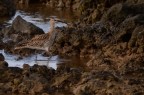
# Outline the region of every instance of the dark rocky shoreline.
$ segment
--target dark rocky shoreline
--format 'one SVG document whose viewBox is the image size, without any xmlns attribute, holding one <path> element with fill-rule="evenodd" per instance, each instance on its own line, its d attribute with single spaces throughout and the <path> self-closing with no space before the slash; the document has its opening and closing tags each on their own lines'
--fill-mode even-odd
<svg viewBox="0 0 144 95">
<path fill-rule="evenodd" d="M 64 4 L 59 5 L 59 0 L 37 0 L 38 2 L 53 4 L 60 7 L 65 7 L 69 6 L 76 10 L 80 11 L 81 15 L 77 22 L 73 23 L 67 27 L 57 28 L 58 32 L 55 42 L 52 46 L 50 52 L 55 55 L 56 54 L 66 56 L 79 56 L 83 58 L 87 58 L 91 59 L 86 63 L 86 67 L 90 69 L 87 71 L 81 68 L 73 68 L 66 65 L 60 65 L 56 70 L 42 66 L 35 65 L 31 67 L 27 64 L 24 65 L 22 69 L 15 67 L 8 67 L 8 63 L 5 62 L 3 55 L 0 55 L 0 94 L 8 95 L 12 93 L 15 95 L 54 95 L 144 95 L 144 68 L 144 17 L 144 0 L 97 0 L 97 2 L 94 0 L 74 0 L 72 3 L 72 0 L 68 0 L 67 2 L 71 2 L 70 5 L 63 0 Z M 25 39 L 26 35 L 30 35 L 26 37 L 29 39 L 35 35 L 42 34 L 44 32 L 38 32 L 31 35 L 31 28 L 26 27 L 28 23 L 24 21 L 20 17 L 15 19 L 15 20 L 10 27 L 2 29 L 0 33 L 0 48 L 5 49 L 9 52 L 15 54 L 19 54 L 22 56 L 26 56 L 36 51 L 25 50 L 15 51 L 14 46 L 20 41 Z M 21 25 L 25 26 L 28 31 L 25 33 L 23 28 L 14 28 L 17 22 L 22 21 L 26 23 Z M 7 35 L 12 38 L 15 37 L 6 43 L 2 43 L 1 39 Z M 8 46 L 11 42 L 13 45 Z M 39 30 L 36 28 L 32 28 L 32 29 Z"/>
</svg>

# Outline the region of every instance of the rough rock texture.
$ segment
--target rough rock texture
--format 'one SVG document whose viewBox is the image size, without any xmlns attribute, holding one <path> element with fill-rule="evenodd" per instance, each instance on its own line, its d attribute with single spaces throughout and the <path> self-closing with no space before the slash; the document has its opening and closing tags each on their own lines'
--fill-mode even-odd
<svg viewBox="0 0 144 95">
<path fill-rule="evenodd" d="M 108 11 L 103 14 L 100 21 L 93 24 L 94 25 L 90 25 L 78 24 L 74 25 L 75 28 L 71 27 L 65 28 L 60 28 L 60 30 L 55 40 L 55 44 L 53 44 L 53 46 L 51 50 L 56 53 L 63 54 L 73 55 L 78 53 L 83 55 L 92 54 L 96 53 L 97 50 L 106 50 L 103 48 L 108 48 L 113 46 L 114 48 L 119 46 L 120 44 L 120 48 L 121 50 L 121 46 L 125 49 L 130 50 L 128 49 L 136 48 L 140 50 L 142 49 L 140 49 L 143 45 L 142 40 L 143 42 L 143 37 L 144 11 L 143 9 L 144 3 L 132 4 L 131 5 L 124 3 L 114 4 L 110 9 L 109 7 Z"/>
<path fill-rule="evenodd" d="M 77 2 L 81 1 L 80 5 L 84 7 L 82 10 L 85 19 L 79 20 L 82 22 L 75 23 L 71 26 L 64 28 L 56 28 L 59 30 L 54 41 L 54 44 L 51 45 L 50 52 L 51 54 L 68 55 L 78 55 L 81 57 L 89 57 L 89 60 L 86 64 L 88 71 L 81 67 L 79 68 L 73 68 L 66 65 L 62 65 L 57 68 L 57 70 L 52 69 L 45 66 L 41 66 L 35 65 L 31 67 L 27 64 L 23 65 L 23 69 L 7 67 L 2 60 L 0 71 L 0 91 L 7 94 L 12 93 L 20 94 L 41 95 L 56 95 L 60 94 L 65 95 L 128 95 L 144 95 L 144 63 L 144 14 L 144 4 L 143 0 L 97 0 L 99 3 L 92 3 L 96 0 L 76 0 Z M 93 10 L 97 7 L 103 10 L 94 10 L 96 14 L 99 11 L 99 13 L 94 15 Z M 88 13 L 92 13 L 92 17 L 97 19 L 93 20 Z M 62 6 L 64 4 L 59 4 Z M 94 4 L 93 6 L 90 4 Z"/>
<path fill-rule="evenodd" d="M 0 3 L 0 17 L 9 16 L 7 17 L 12 16 L 13 16 L 15 12 L 15 8 L 13 3 L 12 0 L 1 0 Z"/>
<path fill-rule="evenodd" d="M 143 91 L 143 82 L 144 80 L 142 79 L 143 75 L 143 64 L 144 50 L 143 46 L 144 36 L 143 32 L 144 28 L 144 11 L 143 9 L 144 3 L 142 3 L 136 2 L 135 4 L 126 2 L 124 3 L 115 4 L 106 11 L 100 19 L 100 21 L 91 25 L 87 25 L 83 27 L 72 28 L 68 28 L 64 29 L 60 32 L 59 33 L 56 39 L 56 43 L 52 46 L 52 51 L 56 52 L 60 54 L 72 55 L 77 54 L 79 53 L 81 57 L 89 55 L 91 60 L 87 63 L 87 66 L 94 70 L 96 70 L 88 73 L 80 78 L 82 79 L 80 83 L 78 83 L 76 89 L 75 87 L 73 92 L 76 95 L 91 94 L 89 95 L 101 94 L 99 95 L 106 94 L 126 94 L 126 93 L 131 95 L 134 94 L 144 94 Z"/>
</svg>

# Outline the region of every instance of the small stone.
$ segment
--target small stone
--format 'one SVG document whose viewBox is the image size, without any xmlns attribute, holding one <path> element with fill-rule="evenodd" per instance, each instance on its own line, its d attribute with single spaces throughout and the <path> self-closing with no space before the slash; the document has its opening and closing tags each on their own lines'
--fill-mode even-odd
<svg viewBox="0 0 144 95">
<path fill-rule="evenodd" d="M 0 61 L 4 61 L 5 59 L 2 53 L 0 53 Z"/>
<path fill-rule="evenodd" d="M 29 64 L 23 64 L 23 69 L 25 70 L 29 70 L 30 68 Z"/>
<path fill-rule="evenodd" d="M 14 84 L 16 85 L 20 84 L 21 80 L 20 82 L 20 79 L 15 78 L 13 81 Z"/>
<path fill-rule="evenodd" d="M 0 61 L 0 69 L 7 68 L 8 67 L 8 63 L 5 61 Z"/>
</svg>

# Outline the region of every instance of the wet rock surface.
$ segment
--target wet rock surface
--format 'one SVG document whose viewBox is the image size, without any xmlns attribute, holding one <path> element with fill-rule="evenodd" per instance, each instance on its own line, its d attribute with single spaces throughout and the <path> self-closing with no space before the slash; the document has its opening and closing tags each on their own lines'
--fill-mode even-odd
<svg viewBox="0 0 144 95">
<path fill-rule="evenodd" d="M 8 67 L 8 64 L 4 60 L 3 56 L 0 54 L 0 92 L 6 94 L 13 93 L 18 94 L 41 95 L 56 95 L 60 94 L 65 95 L 117 95 L 143 95 L 144 85 L 143 87 L 144 81 L 143 75 L 144 73 L 144 46 L 144 9 L 144 4 L 143 0 L 135 0 L 137 1 L 129 0 L 121 0 L 110 2 L 112 0 L 102 0 L 106 2 L 98 2 L 92 6 L 88 4 L 93 4 L 93 0 L 84 1 L 82 0 L 79 6 L 81 5 L 82 9 L 81 11 L 85 19 L 80 20 L 80 22 L 74 23 L 70 26 L 61 28 L 57 28 L 57 35 L 51 34 L 56 36 L 52 45 L 51 43 L 50 53 L 53 54 L 73 56 L 75 55 L 86 58 L 89 57 L 89 60 L 86 64 L 88 71 L 83 68 L 73 68 L 66 65 L 61 65 L 55 70 L 51 68 L 44 66 L 37 66 L 39 65 L 30 66 L 27 64 L 23 64 L 23 69 L 15 67 Z M 25 33 L 31 37 L 25 37 L 29 39 L 34 35 L 38 35 L 40 33 L 31 35 L 30 36 L 31 32 L 23 32 L 23 27 L 21 33 Z M 99 10 L 92 9 L 93 7 L 99 9 Z M 63 4 L 58 5 L 63 7 Z M 15 42 L 13 39 L 12 41 L 14 44 Z M 20 27 L 15 29 L 21 29 Z M 16 33 L 20 31 L 17 31 L 13 33 Z M 74 1 L 75 1 L 80 2 L 79 0 Z M 91 9 L 84 10 L 88 8 Z M 87 14 L 92 13 L 89 15 Z"/>
<path fill-rule="evenodd" d="M 44 31 L 38 27 L 31 23 L 24 20 L 21 16 L 17 16 L 13 22 L 12 21 L 12 25 L 3 29 L 2 28 L 1 34 L 3 37 L 3 42 L 7 43 L 9 41 L 15 42 L 13 43 L 19 42 L 23 40 L 29 39 L 35 35 L 42 34 L 44 34 Z M 7 39 L 9 40 L 6 40 Z"/>
</svg>

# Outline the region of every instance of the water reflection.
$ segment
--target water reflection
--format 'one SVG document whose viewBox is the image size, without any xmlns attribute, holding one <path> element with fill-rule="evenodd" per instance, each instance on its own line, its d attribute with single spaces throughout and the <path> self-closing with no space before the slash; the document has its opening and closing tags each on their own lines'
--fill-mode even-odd
<svg viewBox="0 0 144 95">
<path fill-rule="evenodd" d="M 79 15 L 77 14 L 79 13 L 74 12 L 68 8 L 69 9 L 64 9 L 62 10 L 48 6 L 43 5 L 39 4 L 32 4 L 28 5 L 21 5 L 17 6 L 17 9 L 20 10 L 24 11 L 28 13 L 29 13 L 34 16 L 34 15 L 39 14 L 40 14 L 43 19 L 47 19 L 46 18 L 51 16 L 55 16 L 60 19 L 65 20 L 68 22 L 75 21 Z"/>
<path fill-rule="evenodd" d="M 59 59 L 63 59 L 59 62 L 62 62 L 60 64 L 58 63 L 59 66 L 63 65 L 66 66 L 73 68 L 78 68 L 82 70 L 85 70 L 86 71 L 90 69 L 86 66 L 86 64 L 89 60 L 89 58 L 81 58 L 78 56 L 70 56 L 72 57 L 68 56 L 64 56 L 64 57 L 59 56 Z"/>
</svg>

